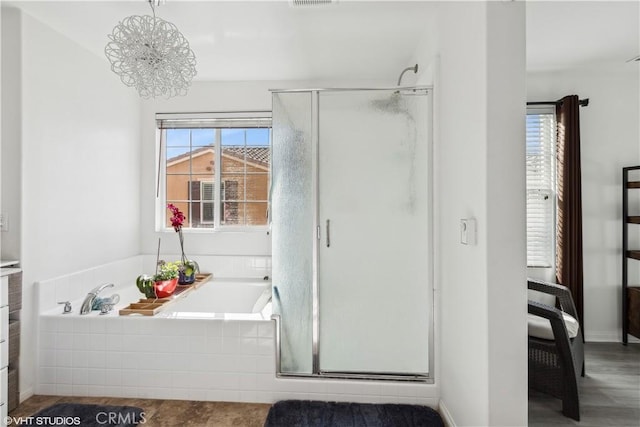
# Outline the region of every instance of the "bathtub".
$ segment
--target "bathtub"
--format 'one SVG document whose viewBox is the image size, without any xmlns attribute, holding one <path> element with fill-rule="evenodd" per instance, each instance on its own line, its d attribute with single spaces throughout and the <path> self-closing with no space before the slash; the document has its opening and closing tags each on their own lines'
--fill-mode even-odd
<svg viewBox="0 0 640 427">
<path fill-rule="evenodd" d="M 120 295 L 120 301 L 110 314 L 102 315 L 97 310 L 83 316 L 78 313 L 82 300 L 74 300 L 72 314 L 62 314 L 62 305 L 40 313 L 38 325 L 38 364 L 36 390 L 37 394 L 72 396 L 99 396 L 228 401 L 264 402 L 273 400 L 265 384 L 275 381 L 275 362 L 274 323 L 271 319 L 271 282 L 260 279 L 214 278 L 173 302 L 155 316 L 128 315 L 120 317 L 118 310 L 143 297 L 134 284 L 136 280 L 127 280 L 123 285 L 105 289 L 100 296 Z"/>
<path fill-rule="evenodd" d="M 215 319 L 256 320 L 270 320 L 271 314 L 271 281 L 255 278 L 215 278 L 179 296 L 153 318 Z M 128 283 L 125 287 L 105 288 L 98 297 L 109 297 L 117 293 L 120 299 L 111 312 L 105 315 L 96 310 L 86 315 L 79 315 L 79 308 L 82 304 L 82 299 L 72 301 L 73 311 L 64 317 L 74 317 L 89 318 L 97 316 L 109 318 L 119 316 L 119 310 L 144 298 L 135 285 Z M 62 307 L 57 307 L 46 311 L 45 315 L 61 314 Z M 131 314 L 125 317 L 135 317 L 140 315 Z"/>
<path fill-rule="evenodd" d="M 205 318 L 234 319 L 269 320 L 271 315 L 271 282 L 266 280 L 246 279 L 219 279 L 207 282 L 170 305 L 166 310 L 159 314 L 161 317 L 180 318 Z"/>
</svg>

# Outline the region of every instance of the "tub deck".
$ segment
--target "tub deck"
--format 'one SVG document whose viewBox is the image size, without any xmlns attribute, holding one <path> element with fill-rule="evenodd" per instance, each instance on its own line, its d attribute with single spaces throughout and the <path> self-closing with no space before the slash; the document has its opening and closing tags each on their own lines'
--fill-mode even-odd
<svg viewBox="0 0 640 427">
<path fill-rule="evenodd" d="M 160 312 L 182 297 L 186 295 L 191 291 L 196 289 L 213 278 L 211 273 L 205 273 L 203 274 L 197 274 L 195 282 L 190 285 L 178 285 L 174 293 L 170 296 L 166 298 L 152 299 L 154 298 L 141 298 L 138 302 L 129 304 L 127 307 L 119 310 L 119 315 L 123 316 L 135 314 L 136 315 L 153 316 Z"/>
</svg>

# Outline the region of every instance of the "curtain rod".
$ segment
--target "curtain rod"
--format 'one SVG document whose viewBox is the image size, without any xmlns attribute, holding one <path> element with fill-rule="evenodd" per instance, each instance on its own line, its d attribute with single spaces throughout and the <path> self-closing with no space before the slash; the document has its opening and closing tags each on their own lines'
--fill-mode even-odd
<svg viewBox="0 0 640 427">
<path fill-rule="evenodd" d="M 531 102 L 527 102 L 527 105 L 558 105 L 562 103 L 562 99 L 557 101 L 551 101 Z M 579 100 L 579 104 L 580 106 L 585 107 L 589 105 L 589 98 L 585 98 L 587 99 L 583 99 Z"/>
</svg>

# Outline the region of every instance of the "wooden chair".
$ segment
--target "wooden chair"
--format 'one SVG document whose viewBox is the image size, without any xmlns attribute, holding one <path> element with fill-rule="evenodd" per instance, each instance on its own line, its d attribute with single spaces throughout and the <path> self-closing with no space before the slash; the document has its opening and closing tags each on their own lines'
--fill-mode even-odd
<svg viewBox="0 0 640 427">
<path fill-rule="evenodd" d="M 564 415 L 578 421 L 580 420 L 578 384 L 577 379 L 579 375 L 585 376 L 584 361 L 584 349 L 583 330 L 578 330 L 575 338 L 570 338 L 563 315 L 563 311 L 578 320 L 576 309 L 569 289 L 561 285 L 528 279 L 528 289 L 555 296 L 559 309 L 539 302 L 528 300 L 528 313 L 549 320 L 554 339 L 544 339 L 529 335 L 528 340 L 528 372 L 529 388 L 550 394 L 562 400 L 562 411 Z"/>
</svg>

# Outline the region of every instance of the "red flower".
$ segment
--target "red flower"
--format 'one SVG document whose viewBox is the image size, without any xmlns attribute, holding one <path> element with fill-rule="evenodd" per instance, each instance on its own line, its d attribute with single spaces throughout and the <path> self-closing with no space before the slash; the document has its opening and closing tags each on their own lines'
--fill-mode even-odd
<svg viewBox="0 0 640 427">
<path fill-rule="evenodd" d="M 171 224 L 175 231 L 178 232 L 180 231 L 186 218 L 185 217 L 183 213 L 174 205 L 172 204 L 168 204 L 167 207 L 172 213 L 173 215 L 170 220 L 171 220 Z"/>
</svg>

